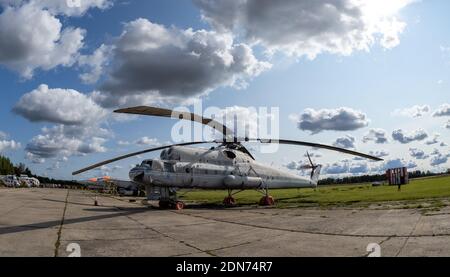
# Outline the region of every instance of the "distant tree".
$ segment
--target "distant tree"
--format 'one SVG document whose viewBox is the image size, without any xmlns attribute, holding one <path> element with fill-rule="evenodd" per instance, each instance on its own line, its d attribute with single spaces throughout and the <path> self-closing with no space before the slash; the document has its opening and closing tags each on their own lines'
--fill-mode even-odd
<svg viewBox="0 0 450 277">
<path fill-rule="evenodd" d="M 0 175 L 8 175 L 15 174 L 14 166 L 9 159 L 10 158 L 5 157 L 0 155 Z"/>
<path fill-rule="evenodd" d="M 14 169 L 15 175 L 19 176 L 23 174 L 26 174 L 27 168 L 25 164 L 21 163 L 18 164 L 18 165 L 14 167 Z"/>
</svg>

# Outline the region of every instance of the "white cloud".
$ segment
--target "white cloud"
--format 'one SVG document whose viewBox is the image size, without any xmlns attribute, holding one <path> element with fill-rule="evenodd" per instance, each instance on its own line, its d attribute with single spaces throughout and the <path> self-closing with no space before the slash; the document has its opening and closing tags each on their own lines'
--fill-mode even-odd
<svg viewBox="0 0 450 277">
<path fill-rule="evenodd" d="M 303 164 L 300 162 L 294 161 L 293 161 L 289 162 L 289 163 L 285 165 L 285 167 L 291 170 L 302 170 L 302 168 Z"/>
<path fill-rule="evenodd" d="M 359 129 L 367 126 L 370 123 L 365 114 L 360 111 L 354 110 L 350 108 L 342 107 L 343 108 L 331 109 L 324 109 L 316 110 L 309 108 L 304 110 L 304 112 L 298 116 L 291 115 L 290 118 L 296 120 L 299 129 L 304 130 L 311 131 L 312 134 L 316 134 L 322 131 L 328 130 L 339 131 L 350 131 Z"/>
<path fill-rule="evenodd" d="M 312 59 L 321 53 L 329 53 L 345 55 L 349 55 L 356 50 L 367 50 L 377 42 L 384 48 L 392 48 L 399 44 L 399 36 L 407 25 L 396 17 L 398 12 L 412 1 L 408 0 L 386 0 L 370 1 L 348 0 L 307 0 L 303 1 L 291 0 L 280 1 L 264 0 L 239 0 L 235 1 L 223 0 L 193 0 L 201 9 L 203 18 L 217 30 L 223 32 L 235 32 L 244 36 L 249 42 L 263 45 L 269 54 L 280 50 L 288 55 L 305 56 Z"/>
<path fill-rule="evenodd" d="M 143 137 L 135 141 L 135 144 L 149 146 L 159 146 L 162 144 L 155 138 Z"/>
<path fill-rule="evenodd" d="M 242 88 L 246 86 L 248 80 L 271 67 L 269 63 L 257 60 L 251 48 L 245 44 L 234 44 L 232 35 L 202 30 L 195 31 L 191 29 L 184 30 L 173 27 L 169 28 L 141 18 L 125 24 L 124 30 L 114 46 L 114 68 L 98 91 L 92 96 L 105 107 L 118 106 L 138 102 L 145 104 L 161 101 L 182 102 L 205 94 L 219 87 L 227 87 Z"/>
<path fill-rule="evenodd" d="M 32 122 L 43 122 L 58 123 L 68 125 L 86 125 L 95 123 L 105 118 L 107 112 L 87 96 L 75 90 L 55 88 L 51 89 L 46 85 L 41 85 L 36 89 L 23 95 L 13 109 L 14 112 L 21 115 Z"/>
<path fill-rule="evenodd" d="M 350 163 L 347 161 L 340 161 L 342 162 L 337 162 L 330 164 L 326 164 L 323 169 L 324 174 L 334 175 L 337 174 L 344 174 L 349 172 L 350 167 Z"/>
<path fill-rule="evenodd" d="M 428 105 L 418 106 L 420 105 L 416 105 L 409 108 L 399 109 L 395 110 L 392 114 L 395 116 L 400 116 L 416 118 L 421 117 L 429 113 L 430 112 L 430 108 Z"/>
<path fill-rule="evenodd" d="M 407 161 L 403 159 L 397 158 L 398 159 L 393 159 L 389 160 L 386 162 L 384 164 L 381 168 L 382 171 L 389 169 L 395 168 L 406 167 L 409 169 L 412 169 L 417 167 L 417 163 L 411 160 Z"/>
<path fill-rule="evenodd" d="M 368 133 L 363 137 L 363 142 L 366 143 L 370 141 L 372 141 L 376 143 L 377 144 L 383 144 L 388 142 L 386 131 L 382 129 L 370 129 Z"/>
<path fill-rule="evenodd" d="M 92 84 L 96 83 L 105 72 L 104 71 L 105 67 L 109 64 L 110 60 L 110 56 L 112 55 L 113 47 L 108 45 L 102 44 L 99 48 L 95 50 L 93 54 L 89 55 L 81 55 L 78 59 L 78 63 L 80 66 L 88 69 L 87 71 L 79 75 L 80 79 L 87 84 Z"/>
<path fill-rule="evenodd" d="M 22 147 L 20 143 L 13 140 L 0 139 L 0 153 L 2 153 L 6 151 L 15 150 L 16 150 Z"/>
<path fill-rule="evenodd" d="M 340 137 L 336 139 L 336 140 L 333 144 L 334 146 L 348 149 L 351 148 L 355 148 L 355 143 L 356 139 L 353 136 L 347 135 L 344 137 Z"/>
<path fill-rule="evenodd" d="M 377 151 L 370 151 L 369 154 L 373 156 L 381 158 L 389 156 L 389 152 L 388 152 L 384 150 L 379 150 Z"/>
<path fill-rule="evenodd" d="M 409 150 L 410 156 L 416 159 L 423 160 L 429 158 L 429 155 L 425 154 L 426 153 L 422 150 L 415 148 L 410 148 Z"/>
<path fill-rule="evenodd" d="M 370 168 L 367 163 L 368 162 L 359 162 L 357 163 L 353 163 L 351 164 L 349 169 L 349 173 L 357 175 L 360 174 L 365 174 L 369 173 L 371 169 Z"/>
<path fill-rule="evenodd" d="M 51 128 L 43 127 L 42 133 L 32 138 L 32 139 L 27 145 L 25 149 L 28 153 L 28 158 L 36 158 L 41 159 L 63 157 L 67 157 L 75 155 L 83 155 L 92 153 L 105 152 L 106 148 L 102 145 L 105 141 L 105 139 L 99 136 L 106 135 L 107 131 L 102 129 L 97 126 L 74 126 L 56 125 Z"/>
<path fill-rule="evenodd" d="M 433 136 L 433 138 L 425 142 L 426 145 L 432 145 L 440 143 L 439 139 L 440 135 L 439 133 L 435 133 Z"/>
<path fill-rule="evenodd" d="M 94 8 L 105 9 L 111 7 L 113 3 L 111 0 L 0 0 L 0 6 L 6 7 L 9 6 L 15 7 L 19 7 L 26 4 L 34 6 L 35 8 L 49 10 L 52 14 L 56 14 L 70 16 L 80 16 L 86 13 L 89 9 Z"/>
<path fill-rule="evenodd" d="M 435 117 L 439 117 L 450 116 L 450 104 L 446 103 L 442 105 L 433 113 L 434 118 Z"/>
<path fill-rule="evenodd" d="M 76 61 L 79 51 L 83 45 L 83 40 L 85 35 L 85 31 L 79 28 L 75 28 L 69 27 L 63 28 L 60 20 L 56 17 L 47 9 L 43 9 L 31 2 L 20 6 L 6 6 L 0 16 L 0 63 L 11 69 L 20 73 L 25 78 L 31 78 L 35 69 L 49 70 L 59 66 L 72 66 Z"/>
<path fill-rule="evenodd" d="M 448 162 L 448 155 L 447 155 L 440 154 L 435 156 L 431 159 L 430 164 L 432 166 L 438 166 L 444 164 Z"/>
<path fill-rule="evenodd" d="M 428 135 L 423 129 L 419 129 L 414 131 L 410 133 L 406 133 L 401 129 L 397 129 L 399 130 L 394 130 L 392 134 L 392 138 L 396 141 L 397 141 L 403 144 L 407 144 L 412 142 L 415 141 L 421 141 L 427 138 L 429 136 Z"/>
<path fill-rule="evenodd" d="M 45 158 L 42 158 L 35 155 L 30 152 L 27 152 L 26 155 L 26 159 L 30 161 L 35 164 L 42 164 L 46 162 Z"/>
</svg>

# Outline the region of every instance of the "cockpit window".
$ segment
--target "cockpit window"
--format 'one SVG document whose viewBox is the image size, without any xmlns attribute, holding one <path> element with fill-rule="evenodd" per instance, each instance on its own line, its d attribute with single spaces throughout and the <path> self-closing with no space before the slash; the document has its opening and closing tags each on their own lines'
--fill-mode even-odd
<svg viewBox="0 0 450 277">
<path fill-rule="evenodd" d="M 226 150 L 222 152 L 230 159 L 234 159 L 236 158 L 236 154 L 231 151 Z"/>
<path fill-rule="evenodd" d="M 144 161 L 143 161 L 141 165 L 149 165 L 147 166 L 152 167 L 152 162 L 154 161 L 150 160 L 146 160 Z"/>
</svg>

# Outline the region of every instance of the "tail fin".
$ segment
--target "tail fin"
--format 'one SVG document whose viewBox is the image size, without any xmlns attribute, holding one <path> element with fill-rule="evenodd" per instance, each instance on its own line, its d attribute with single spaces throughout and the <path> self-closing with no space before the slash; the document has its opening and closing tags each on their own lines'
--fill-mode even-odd
<svg viewBox="0 0 450 277">
<path fill-rule="evenodd" d="M 322 165 L 317 165 L 313 167 L 311 174 L 311 184 L 312 184 L 317 188 L 319 178 Z"/>
</svg>

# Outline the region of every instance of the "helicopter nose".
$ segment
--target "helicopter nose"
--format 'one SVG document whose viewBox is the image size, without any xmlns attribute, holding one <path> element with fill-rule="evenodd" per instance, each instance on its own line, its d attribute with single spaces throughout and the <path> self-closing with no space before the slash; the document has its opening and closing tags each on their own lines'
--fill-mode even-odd
<svg viewBox="0 0 450 277">
<path fill-rule="evenodd" d="M 137 182 L 142 181 L 145 174 L 144 169 L 139 167 L 134 167 L 136 168 L 131 169 L 129 173 L 129 175 L 130 179 Z"/>
</svg>

